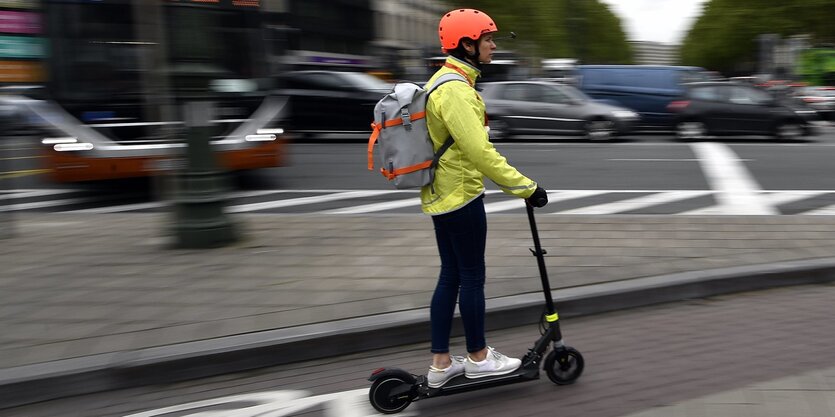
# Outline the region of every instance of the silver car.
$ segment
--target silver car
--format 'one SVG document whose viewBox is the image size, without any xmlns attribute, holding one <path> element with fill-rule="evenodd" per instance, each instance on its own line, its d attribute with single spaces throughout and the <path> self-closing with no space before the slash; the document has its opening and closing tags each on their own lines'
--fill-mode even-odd
<svg viewBox="0 0 835 417">
<path fill-rule="evenodd" d="M 487 109 L 491 138 L 498 140 L 505 139 L 518 135 L 554 135 L 575 137 L 579 136 L 594 141 L 604 141 L 616 136 L 628 133 L 639 118 L 638 114 L 628 109 L 595 101 L 577 89 L 571 86 L 547 81 L 506 81 L 480 84 Z"/>
<path fill-rule="evenodd" d="M 831 121 L 835 121 L 835 87 L 827 86 L 815 86 L 811 87 L 804 87 L 795 95 L 809 107 L 819 113 L 821 119 Z"/>
</svg>

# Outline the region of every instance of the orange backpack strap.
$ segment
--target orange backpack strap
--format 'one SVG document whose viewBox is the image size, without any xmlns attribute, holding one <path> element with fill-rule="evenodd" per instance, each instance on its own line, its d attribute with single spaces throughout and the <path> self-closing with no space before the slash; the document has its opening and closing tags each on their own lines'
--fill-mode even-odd
<svg viewBox="0 0 835 417">
<path fill-rule="evenodd" d="M 380 135 L 382 129 L 404 124 L 404 120 L 402 118 L 392 119 L 384 122 L 382 126 L 374 122 L 371 123 L 372 133 L 369 139 L 367 151 L 368 153 L 368 169 L 373 171 L 373 148 Z M 411 114 L 410 120 L 418 120 L 426 117 L 426 111 Z"/>
<path fill-rule="evenodd" d="M 433 165 L 434 160 L 428 160 L 423 162 L 413 165 L 396 169 L 390 171 L 384 168 L 381 168 L 381 174 L 387 178 L 387 179 L 392 180 L 399 175 L 403 175 L 414 172 L 424 169 L 428 168 Z"/>
<path fill-rule="evenodd" d="M 373 157 L 373 149 L 376 142 L 379 137 L 380 132 L 381 128 L 377 123 L 373 122 L 371 124 L 372 132 L 369 138 L 367 151 L 368 153 L 368 170 L 373 170 L 373 166 L 374 162 Z"/>
</svg>

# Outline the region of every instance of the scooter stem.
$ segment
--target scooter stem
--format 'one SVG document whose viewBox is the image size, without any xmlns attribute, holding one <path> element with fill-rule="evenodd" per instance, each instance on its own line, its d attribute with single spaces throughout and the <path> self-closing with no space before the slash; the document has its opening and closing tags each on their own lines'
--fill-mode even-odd
<svg viewBox="0 0 835 417">
<path fill-rule="evenodd" d="M 544 259 L 545 251 L 542 249 L 536 224 L 532 206 L 526 202 L 526 208 L 531 230 L 534 243 L 534 247 L 531 251 L 536 258 L 540 274 L 544 295 L 545 294 L 547 314 L 550 315 L 555 313 L 555 309 L 552 297 L 550 284 Z"/>
</svg>

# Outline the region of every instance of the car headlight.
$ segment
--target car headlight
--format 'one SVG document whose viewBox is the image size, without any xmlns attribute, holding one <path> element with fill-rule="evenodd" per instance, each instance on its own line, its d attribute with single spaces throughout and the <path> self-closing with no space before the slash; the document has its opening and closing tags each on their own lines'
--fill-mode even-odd
<svg viewBox="0 0 835 417">
<path fill-rule="evenodd" d="M 612 113 L 614 117 L 619 118 L 637 118 L 638 114 L 632 111 L 613 111 Z"/>
<path fill-rule="evenodd" d="M 816 111 L 812 110 L 795 110 L 794 112 L 799 115 L 812 115 L 817 113 Z"/>
</svg>

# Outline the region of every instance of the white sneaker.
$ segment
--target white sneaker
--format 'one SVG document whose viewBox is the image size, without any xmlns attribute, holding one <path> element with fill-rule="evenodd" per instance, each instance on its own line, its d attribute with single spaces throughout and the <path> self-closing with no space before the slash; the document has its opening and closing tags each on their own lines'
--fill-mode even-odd
<svg viewBox="0 0 835 417">
<path fill-rule="evenodd" d="M 510 358 L 496 351 L 492 347 L 488 347 L 488 352 L 485 360 L 478 362 L 473 361 L 468 355 L 464 368 L 466 377 L 471 379 L 509 374 L 517 369 L 521 366 L 521 360 L 516 358 Z"/>
<path fill-rule="evenodd" d="M 450 366 L 444 369 L 441 369 L 431 366 L 427 375 L 428 386 L 431 388 L 438 388 L 442 386 L 450 380 L 463 373 L 465 368 L 464 357 L 451 355 L 452 362 Z"/>
</svg>

